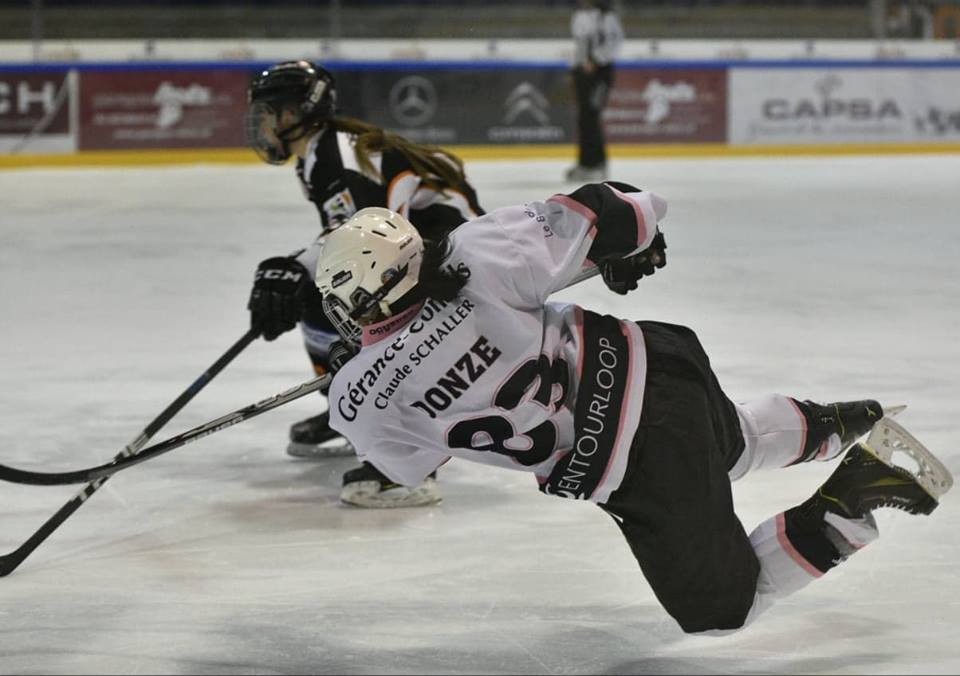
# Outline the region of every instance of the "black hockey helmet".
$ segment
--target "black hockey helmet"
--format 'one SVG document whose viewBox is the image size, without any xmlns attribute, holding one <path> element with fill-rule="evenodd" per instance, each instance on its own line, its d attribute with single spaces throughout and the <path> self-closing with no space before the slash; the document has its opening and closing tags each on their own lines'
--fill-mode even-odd
<svg viewBox="0 0 960 676">
<path fill-rule="evenodd" d="M 289 142 L 300 139 L 332 120 L 336 106 L 336 86 L 332 74 L 324 68 L 306 60 L 298 60 L 279 63 L 263 71 L 252 80 L 248 92 L 248 114 L 247 119 L 248 141 L 264 161 L 273 164 L 283 164 L 290 156 Z M 284 120 L 284 111 L 292 112 Z"/>
</svg>

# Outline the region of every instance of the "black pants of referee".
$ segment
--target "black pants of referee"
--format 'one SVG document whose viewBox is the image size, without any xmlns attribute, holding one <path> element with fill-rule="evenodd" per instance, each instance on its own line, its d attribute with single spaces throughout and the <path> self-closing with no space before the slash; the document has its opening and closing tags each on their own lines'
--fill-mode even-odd
<svg viewBox="0 0 960 676">
<path fill-rule="evenodd" d="M 744 450 L 744 442 L 736 410 L 722 390 L 710 366 L 709 360 L 692 329 L 681 326 L 646 321 L 639 322 L 646 344 L 648 371 L 641 419 L 635 435 L 624 480 L 603 508 L 614 516 L 659 601 L 686 632 L 740 628 L 753 604 L 760 563 L 734 510 L 728 473 Z"/>
<path fill-rule="evenodd" d="M 598 67 L 589 73 L 578 67 L 573 70 L 574 89 L 577 102 L 578 148 L 578 163 L 580 167 L 593 168 L 603 167 L 607 161 L 605 138 L 603 130 L 601 116 L 607 102 L 613 79 L 613 66 L 607 65 Z"/>
</svg>

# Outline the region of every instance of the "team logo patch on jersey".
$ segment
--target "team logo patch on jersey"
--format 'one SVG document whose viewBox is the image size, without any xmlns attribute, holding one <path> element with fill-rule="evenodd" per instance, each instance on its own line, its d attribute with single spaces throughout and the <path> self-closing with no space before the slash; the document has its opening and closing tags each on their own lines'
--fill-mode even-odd
<svg viewBox="0 0 960 676">
<path fill-rule="evenodd" d="M 357 211 L 355 202 L 348 188 L 344 190 L 332 196 L 323 203 L 322 208 L 328 220 L 328 227 L 336 227 L 341 225 L 349 219 Z"/>
</svg>

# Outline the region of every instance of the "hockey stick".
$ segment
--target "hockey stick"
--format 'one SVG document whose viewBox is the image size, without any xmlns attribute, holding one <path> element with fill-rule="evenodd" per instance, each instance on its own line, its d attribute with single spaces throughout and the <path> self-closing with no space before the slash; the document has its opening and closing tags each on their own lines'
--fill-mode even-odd
<svg viewBox="0 0 960 676">
<path fill-rule="evenodd" d="M 198 378 L 169 405 L 133 440 L 116 456 L 115 461 L 134 455 L 142 449 L 153 435 L 173 417 L 224 368 L 252 342 L 258 337 L 260 331 L 252 329 L 246 333 L 221 356 Z M 17 549 L 0 557 L 0 577 L 8 575 L 12 572 L 44 541 L 105 483 L 107 476 L 91 482 L 68 501 L 55 513 Z"/>
<path fill-rule="evenodd" d="M 333 377 L 329 374 L 325 374 L 263 400 L 222 416 L 164 441 L 144 449 L 134 455 L 115 459 L 106 464 L 70 472 L 33 472 L 0 465 L 0 479 L 16 483 L 36 485 L 61 485 L 88 482 L 94 482 L 108 478 L 120 470 L 136 465 L 261 414 L 326 386 Z"/>
</svg>

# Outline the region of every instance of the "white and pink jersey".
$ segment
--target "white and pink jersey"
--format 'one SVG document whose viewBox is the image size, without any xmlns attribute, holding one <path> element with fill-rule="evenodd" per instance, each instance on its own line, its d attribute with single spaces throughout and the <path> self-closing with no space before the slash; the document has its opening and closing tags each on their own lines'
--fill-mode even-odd
<svg viewBox="0 0 960 676">
<path fill-rule="evenodd" d="M 499 210 L 461 225 L 451 236 L 452 249 L 447 265 L 469 270 L 469 281 L 454 302 L 429 300 L 381 323 L 365 327 L 362 350 L 335 376 L 329 395 L 332 427 L 347 436 L 362 458 L 399 484 L 416 485 L 452 456 L 535 473 L 544 493 L 604 503 L 620 484 L 642 406 L 646 368 L 643 336 L 636 324 L 587 311 L 577 305 L 548 302 L 546 298 L 575 279 L 583 269 L 612 256 L 621 257 L 650 245 L 666 203 L 655 195 L 617 184 L 589 184 L 571 194 Z"/>
</svg>

